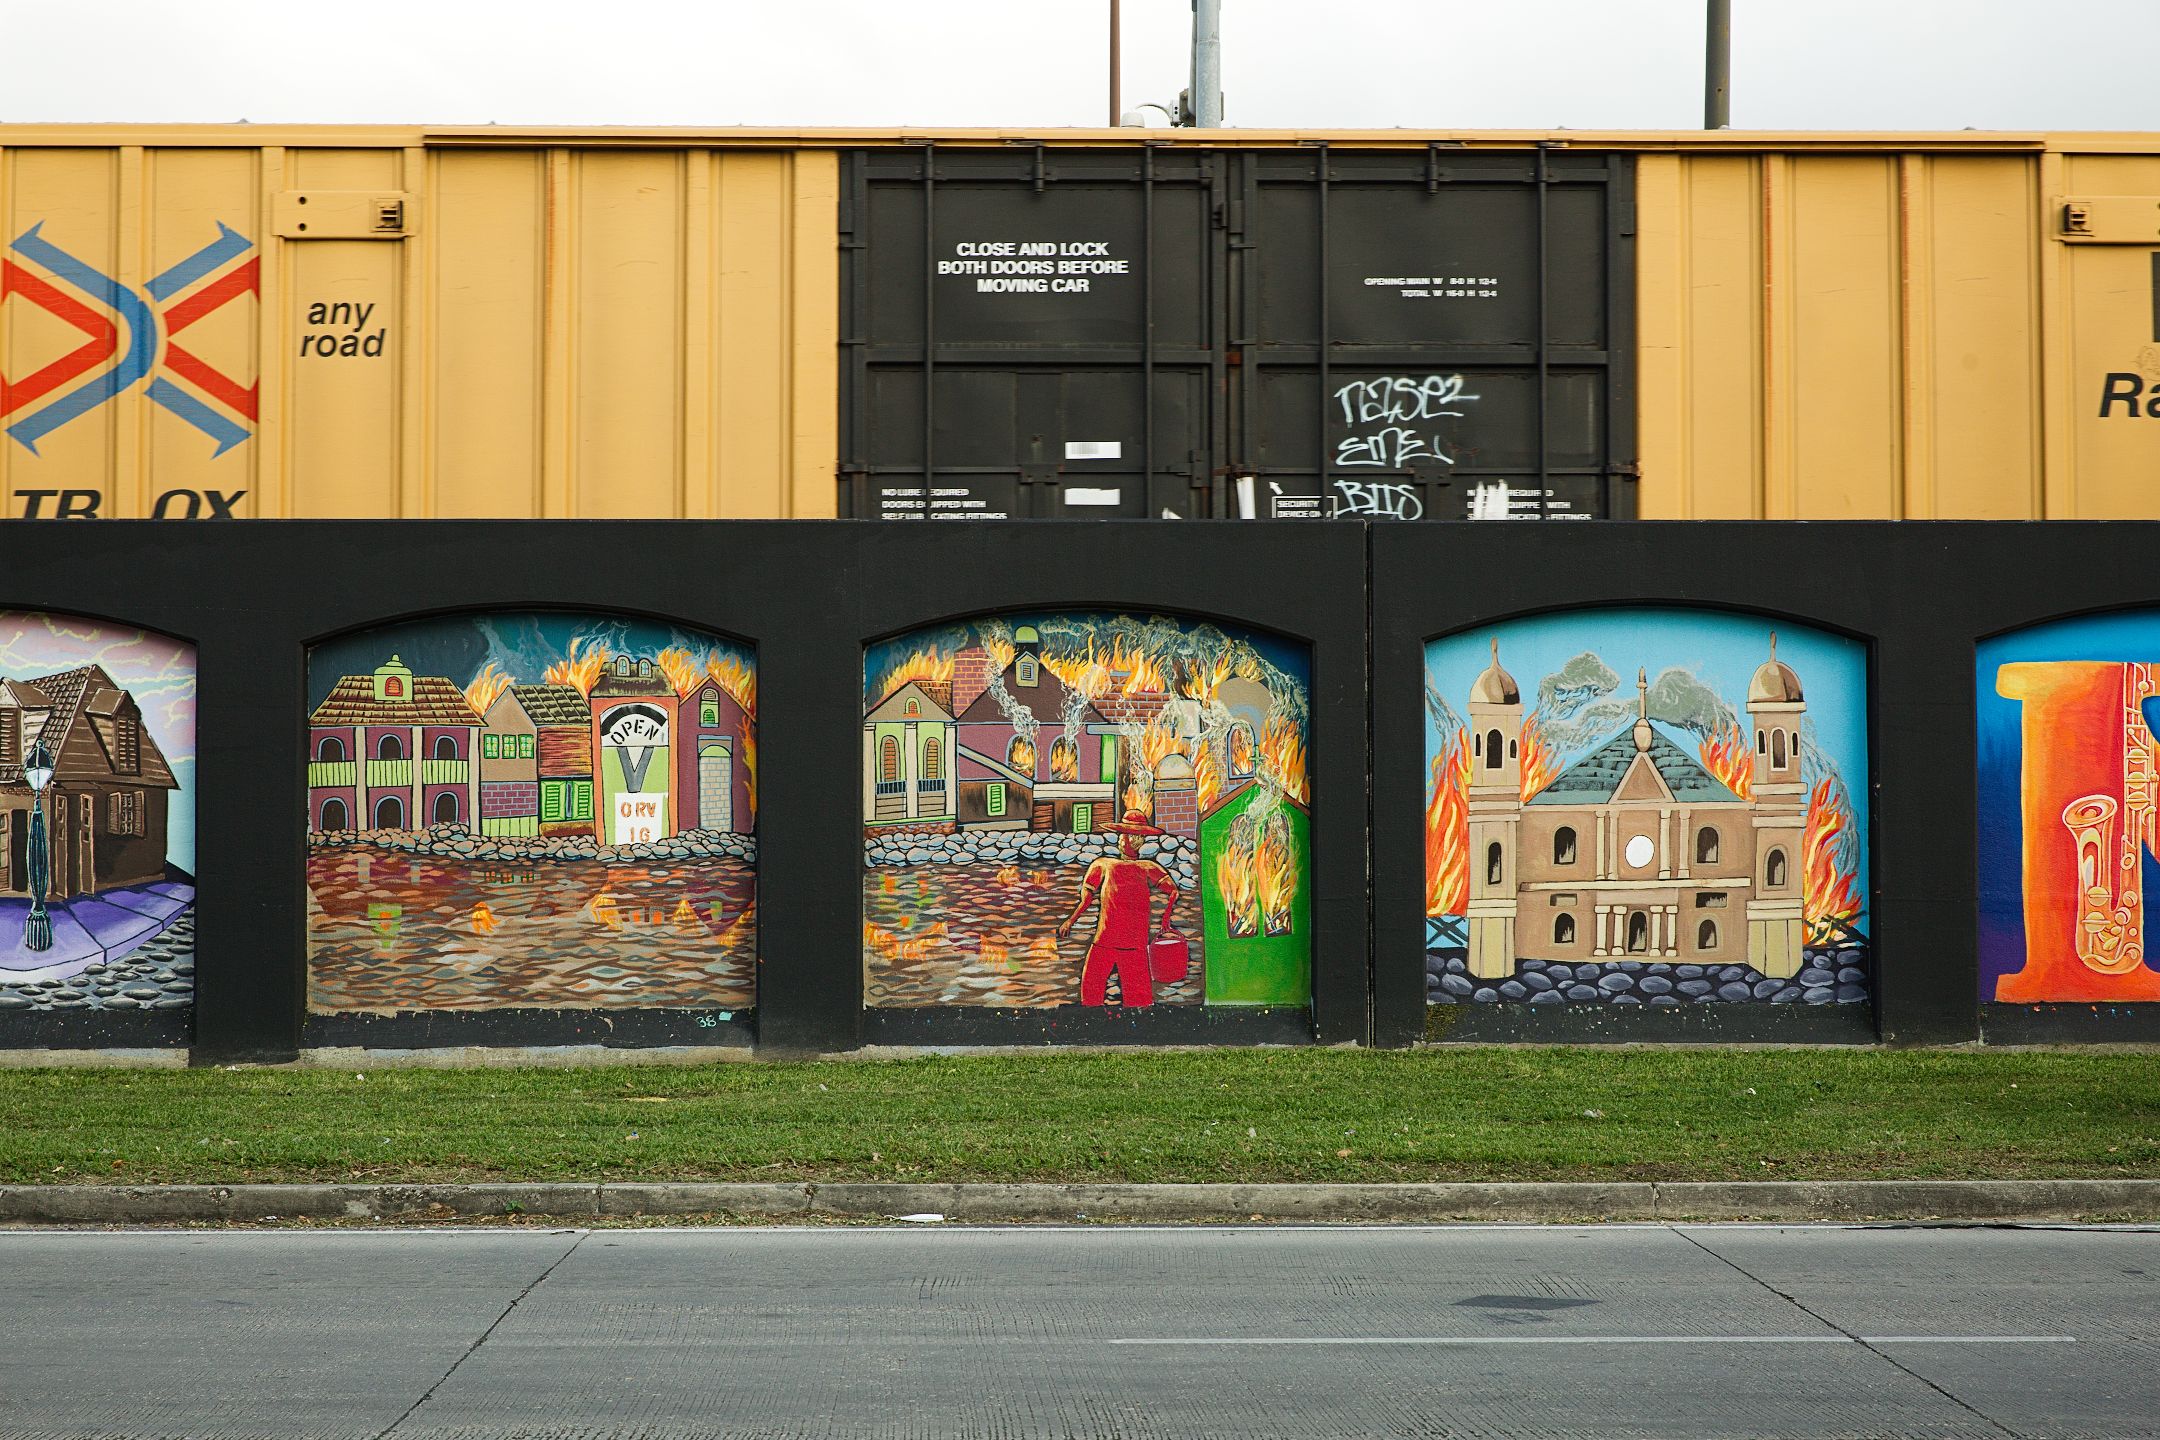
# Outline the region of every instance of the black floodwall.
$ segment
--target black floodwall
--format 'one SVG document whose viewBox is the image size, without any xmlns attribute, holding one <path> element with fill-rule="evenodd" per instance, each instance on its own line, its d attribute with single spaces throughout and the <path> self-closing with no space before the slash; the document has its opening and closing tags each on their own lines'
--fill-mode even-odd
<svg viewBox="0 0 2160 1440">
<path fill-rule="evenodd" d="M 771 1055 L 844 1050 L 867 1044 L 1411 1043 L 1419 1039 L 1879 1041 L 1896 1044 L 2160 1039 L 2160 1005 L 1980 1003 L 1975 648 L 1989 638 L 2068 616 L 2160 605 L 2160 587 L 2139 564 L 2160 536 L 2151 524 L 1700 524 L 1309 526 L 1292 523 L 1057 523 L 906 526 L 837 522 L 458 522 L 0 523 L 0 607 L 102 618 L 188 640 L 199 656 L 196 1007 L 189 1011 L 0 1013 L 0 1046 L 190 1046 L 196 1063 L 285 1060 L 316 1043 L 382 1046 L 751 1043 Z M 756 1006 L 717 1029 L 671 1011 L 511 1011 L 308 1017 L 306 997 L 306 655 L 313 642 L 429 614 L 522 609 L 627 613 L 717 632 L 756 652 L 759 695 L 759 969 Z M 866 646 L 922 627 L 988 614 L 1058 609 L 1216 619 L 1306 647 L 1311 663 L 1313 994 L 1311 1009 L 864 1009 L 862 674 Z M 1425 981 L 1426 642 L 1539 612 L 1624 605 L 1694 607 L 1810 626 L 1864 646 L 1869 690 L 1870 1004 L 1854 1007 L 1695 1007 L 1592 1016 L 1560 1007 L 1468 1006 L 1433 1028 Z"/>
</svg>

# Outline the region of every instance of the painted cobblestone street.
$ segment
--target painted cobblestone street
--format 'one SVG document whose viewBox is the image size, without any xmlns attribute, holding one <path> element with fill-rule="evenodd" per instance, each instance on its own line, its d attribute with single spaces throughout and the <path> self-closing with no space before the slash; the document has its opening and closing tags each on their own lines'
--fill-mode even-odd
<svg viewBox="0 0 2160 1440">
<path fill-rule="evenodd" d="M 310 1009 L 320 1013 L 447 1009 L 641 1007 L 747 1008 L 754 1002 L 755 871 L 739 861 L 709 856 L 681 862 L 626 864 L 572 861 L 476 865 L 366 847 L 318 850 L 309 857 Z"/>
<path fill-rule="evenodd" d="M 1835 949 L 1807 947 L 1804 968 L 1791 978 L 1770 978 L 1744 965 L 1654 964 L 1625 960 L 1568 963 L 1524 960 L 1509 977 L 1484 979 L 1471 976 L 1462 952 L 1429 951 L 1426 958 L 1428 1004 L 1645 1005 L 1655 1007 L 1749 1002 L 1823 1004 L 1860 1004 L 1869 999 L 1865 952 L 1857 948 Z"/>
<path fill-rule="evenodd" d="M 115 962 L 93 961 L 77 974 L 66 977 L 0 985 L 0 1010 L 152 1009 L 169 1010 L 187 1007 L 193 1000 L 194 948 L 194 912 L 191 908 L 180 913 L 162 932 Z"/>
<path fill-rule="evenodd" d="M 871 1006 L 953 1005 L 1030 1006 L 1074 1004 L 1079 1001 L 1079 979 L 1092 931 L 1086 919 L 1060 942 L 1054 932 L 1077 898 L 1087 862 L 1015 861 L 956 867 L 917 865 L 870 872 L 865 901 L 865 942 L 870 958 L 865 1002 Z M 1204 988 L 1202 958 L 1196 945 L 1187 979 L 1154 987 L 1155 1004 L 1199 1004 Z M 1188 933 L 1198 930 L 1197 895 L 1185 894 L 1173 922 Z"/>
</svg>

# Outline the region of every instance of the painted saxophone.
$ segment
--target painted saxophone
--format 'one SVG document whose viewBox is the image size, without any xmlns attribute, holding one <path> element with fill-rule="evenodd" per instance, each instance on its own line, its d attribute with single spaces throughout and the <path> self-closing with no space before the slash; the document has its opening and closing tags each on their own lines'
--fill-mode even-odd
<svg viewBox="0 0 2160 1440">
<path fill-rule="evenodd" d="M 2150 666 L 2128 666 L 2123 744 L 2122 802 L 2102 793 L 2071 800 L 2060 817 L 2073 838 L 2077 868 L 2078 908 L 2075 949 L 2082 964 L 2099 974 L 2115 975 L 2137 970 L 2143 963 L 2143 907 L 2139 884 L 2141 853 L 2154 838 L 2155 788 L 2152 734 L 2145 723 L 2140 702 L 2153 689 Z M 2119 811 L 2123 822 L 2118 835 L 2115 824 Z"/>
</svg>

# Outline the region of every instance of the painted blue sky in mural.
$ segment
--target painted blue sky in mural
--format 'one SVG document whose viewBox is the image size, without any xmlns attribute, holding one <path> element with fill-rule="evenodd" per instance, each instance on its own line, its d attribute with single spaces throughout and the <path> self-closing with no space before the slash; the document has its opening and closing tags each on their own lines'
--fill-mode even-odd
<svg viewBox="0 0 2160 1440">
<path fill-rule="evenodd" d="M 170 764 L 179 787 L 168 802 L 168 860 L 190 874 L 195 874 L 196 664 L 194 647 L 164 636 L 117 624 L 61 615 L 0 610 L 0 679 L 26 679 L 97 663 L 136 699 L 146 726 Z"/>
<path fill-rule="evenodd" d="M 1500 661 L 1521 689 L 1525 715 L 1542 708 L 1540 731 L 1558 750 L 1562 769 L 1632 725 L 1637 714 L 1637 668 L 1648 671 L 1653 722 L 1691 755 L 1706 726 L 1720 718 L 1742 720 L 1749 681 L 1768 657 L 1770 632 L 1777 632 L 1777 656 L 1798 676 L 1807 707 L 1805 731 L 1813 764 L 1829 764 L 1844 782 L 1860 837 L 1868 834 L 1867 657 L 1863 643 L 1785 621 L 1725 612 L 1626 607 L 1558 612 L 1494 623 L 1428 643 L 1426 771 L 1454 734 L 1447 716 L 1465 717 L 1471 685 L 1491 660 L 1490 638 L 1500 637 Z M 1867 895 L 1868 857 L 1862 843 L 1857 875 L 1859 892 Z"/>
</svg>

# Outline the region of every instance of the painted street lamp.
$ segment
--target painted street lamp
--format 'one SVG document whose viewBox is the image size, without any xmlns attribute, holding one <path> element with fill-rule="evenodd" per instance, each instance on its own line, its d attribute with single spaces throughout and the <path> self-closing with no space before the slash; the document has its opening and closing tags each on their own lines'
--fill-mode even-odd
<svg viewBox="0 0 2160 1440">
<path fill-rule="evenodd" d="M 25 923 L 23 942 L 26 949 L 33 951 L 48 951 L 53 943 L 52 923 L 44 905 L 50 874 L 49 841 L 43 809 L 43 794 L 54 777 L 54 757 L 40 738 L 33 743 L 24 763 L 23 776 L 33 795 L 27 858 L 32 906 Z"/>
</svg>

